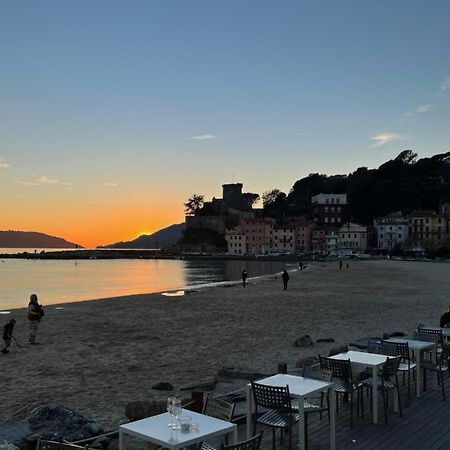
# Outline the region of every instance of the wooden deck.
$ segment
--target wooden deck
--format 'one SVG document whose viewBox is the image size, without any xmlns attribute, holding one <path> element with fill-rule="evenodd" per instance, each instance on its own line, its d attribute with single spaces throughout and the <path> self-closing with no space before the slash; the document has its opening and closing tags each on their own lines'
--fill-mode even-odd
<svg viewBox="0 0 450 450">
<path fill-rule="evenodd" d="M 340 404 L 339 415 L 336 415 L 336 450 L 353 449 L 376 450 L 383 449 L 420 449 L 427 450 L 450 449 L 450 378 L 446 374 L 445 379 L 447 401 L 443 402 L 441 388 L 436 384 L 423 393 L 421 399 L 416 399 L 412 391 L 410 403 L 406 406 L 406 391 L 402 386 L 402 394 L 403 418 L 393 411 L 393 401 L 390 401 L 388 416 L 389 424 L 385 426 L 381 395 L 379 399 L 379 424 L 372 424 L 372 416 L 368 397 L 364 397 L 365 418 L 355 419 L 354 428 L 350 428 L 350 410 L 348 404 Z M 318 414 L 311 414 L 308 419 L 308 450 L 322 450 L 329 449 L 329 427 L 326 414 L 321 422 Z M 272 450 L 272 432 L 269 427 L 259 426 L 257 430 L 264 430 L 264 436 L 261 450 Z M 288 450 L 288 440 L 286 435 L 282 446 L 277 434 L 276 450 Z M 293 450 L 297 448 L 298 438 L 297 427 L 294 427 L 293 438 Z M 245 439 L 246 426 L 243 424 L 239 426 L 239 439 Z"/>
</svg>

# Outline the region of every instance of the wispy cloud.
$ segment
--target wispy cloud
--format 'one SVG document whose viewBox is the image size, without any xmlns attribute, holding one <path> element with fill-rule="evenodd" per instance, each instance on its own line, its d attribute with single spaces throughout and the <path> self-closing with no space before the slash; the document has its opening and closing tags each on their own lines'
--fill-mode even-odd
<svg viewBox="0 0 450 450">
<path fill-rule="evenodd" d="M 3 169 L 11 167 L 11 165 L 7 163 L 4 163 L 0 162 L 0 169 Z"/>
<path fill-rule="evenodd" d="M 25 186 L 37 186 L 40 184 L 36 182 L 24 181 L 14 181 L 18 184 Z"/>
<path fill-rule="evenodd" d="M 417 116 L 424 113 L 430 112 L 432 108 L 431 104 L 427 104 L 419 106 L 413 110 L 404 113 L 400 116 L 399 121 L 415 121 L 417 120 Z"/>
<path fill-rule="evenodd" d="M 110 182 L 102 182 L 102 186 L 107 187 L 117 187 L 118 185 L 118 183 Z"/>
<path fill-rule="evenodd" d="M 379 147 L 389 143 L 395 141 L 403 139 L 403 137 L 397 134 L 393 133 L 383 132 L 385 133 L 379 133 L 371 137 L 371 139 L 375 141 L 371 146 L 372 147 Z"/>
<path fill-rule="evenodd" d="M 16 183 L 24 186 L 30 186 L 51 185 L 57 185 L 62 186 L 69 187 L 73 186 L 73 183 L 69 182 L 63 182 L 57 179 L 44 175 L 43 175 L 38 178 L 32 181 L 26 181 L 20 180 L 16 181 Z"/>
<path fill-rule="evenodd" d="M 217 139 L 217 136 L 213 134 L 202 134 L 204 135 L 200 135 L 189 137 L 188 140 L 212 140 Z"/>
<path fill-rule="evenodd" d="M 43 175 L 37 179 L 37 182 L 41 184 L 49 184 L 51 185 L 58 184 L 61 182 L 57 179 L 54 179 L 49 177 L 45 175 Z"/>
<path fill-rule="evenodd" d="M 445 92 L 446 91 L 450 91 L 450 77 L 449 77 L 442 82 L 440 86 L 440 90 Z"/>
</svg>

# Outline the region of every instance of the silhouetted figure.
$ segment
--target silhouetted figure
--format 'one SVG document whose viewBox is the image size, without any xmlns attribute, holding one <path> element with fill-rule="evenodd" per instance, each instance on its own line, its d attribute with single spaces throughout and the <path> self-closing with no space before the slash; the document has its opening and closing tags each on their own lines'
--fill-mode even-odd
<svg viewBox="0 0 450 450">
<path fill-rule="evenodd" d="M 300 262 L 299 265 L 300 270 L 303 271 L 303 266 L 304 268 L 303 262 Z"/>
<path fill-rule="evenodd" d="M 346 264 L 346 269 L 349 269 L 349 263 Z"/>
<path fill-rule="evenodd" d="M 3 335 L 2 337 L 4 341 L 4 348 L 2 349 L 2 353 L 5 354 L 9 353 L 9 348 L 11 344 L 13 337 L 13 330 L 16 322 L 15 319 L 11 319 L 8 323 L 4 325 L 3 330 Z"/>
<path fill-rule="evenodd" d="M 441 317 L 440 320 L 440 326 L 441 328 L 445 327 L 450 324 L 450 304 L 449 306 L 449 311 L 444 313 Z"/>
<path fill-rule="evenodd" d="M 289 275 L 287 271 L 285 269 L 282 274 L 282 278 L 284 286 L 284 290 L 287 290 L 288 283 L 289 279 Z"/>
<path fill-rule="evenodd" d="M 342 270 L 343 263 L 341 259 L 339 262 L 339 269 Z"/>
<path fill-rule="evenodd" d="M 242 272 L 242 283 L 243 287 L 246 287 L 247 284 L 246 281 L 248 277 L 248 274 L 246 270 L 244 269 Z"/>
<path fill-rule="evenodd" d="M 38 298 L 36 294 L 31 294 L 27 310 L 28 314 L 28 318 L 30 331 L 29 344 L 36 344 L 36 336 L 38 328 L 39 322 L 40 324 L 41 319 L 44 315 L 44 311 L 42 307 L 38 302 Z"/>
</svg>

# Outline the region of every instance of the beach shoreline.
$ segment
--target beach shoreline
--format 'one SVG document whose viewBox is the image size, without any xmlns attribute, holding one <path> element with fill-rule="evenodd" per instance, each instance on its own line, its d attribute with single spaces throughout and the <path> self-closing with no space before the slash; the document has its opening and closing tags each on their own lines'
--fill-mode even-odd
<svg viewBox="0 0 450 450">
<path fill-rule="evenodd" d="M 138 400 L 155 400 L 167 397 L 167 392 L 153 391 L 151 387 L 160 382 L 168 382 L 177 387 L 209 377 L 216 377 L 223 366 L 241 366 L 267 373 L 276 372 L 278 364 L 285 362 L 292 368 L 300 359 L 319 354 L 326 355 L 330 348 L 363 337 L 398 331 L 411 334 L 418 323 L 435 325 L 450 303 L 448 283 L 450 264 L 422 262 L 411 263 L 398 261 L 349 261 L 349 269 L 340 270 L 337 263 L 315 262 L 305 271 L 292 271 L 287 292 L 283 290 L 280 276 L 271 276 L 243 288 L 240 284 L 204 288 L 180 297 L 166 297 L 160 293 L 142 294 L 56 305 L 46 308 L 46 314 L 38 332 L 39 346 L 27 346 L 28 329 L 25 309 L 13 309 L 10 315 L 1 316 L 4 324 L 10 317 L 17 320 L 16 336 L 22 347 L 13 346 L 9 355 L 2 355 L 4 382 L 8 387 L 0 414 L 0 420 L 21 419 L 33 405 L 45 402 L 55 402 L 71 408 L 113 430 L 125 417 L 125 407 L 128 402 Z M 314 340 L 333 337 L 335 343 L 316 343 L 309 347 L 299 348 L 292 345 L 297 338 L 307 334 Z M 223 382 L 220 389 L 232 388 L 234 382 Z"/>
</svg>

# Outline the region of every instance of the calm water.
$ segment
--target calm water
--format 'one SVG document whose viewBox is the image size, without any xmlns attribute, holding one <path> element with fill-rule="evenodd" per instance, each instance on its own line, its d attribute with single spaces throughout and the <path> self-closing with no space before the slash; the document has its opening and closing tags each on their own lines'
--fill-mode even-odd
<svg viewBox="0 0 450 450">
<path fill-rule="evenodd" d="M 38 294 L 40 302 L 45 305 L 111 297 L 124 295 L 155 292 L 178 289 L 188 286 L 199 285 L 226 281 L 239 280 L 244 267 L 251 277 L 277 273 L 284 269 L 284 263 L 260 261 L 203 261 L 165 260 L 79 260 L 81 261 L 5 259 L 0 261 L 0 310 L 25 307 L 32 292 Z"/>
</svg>

